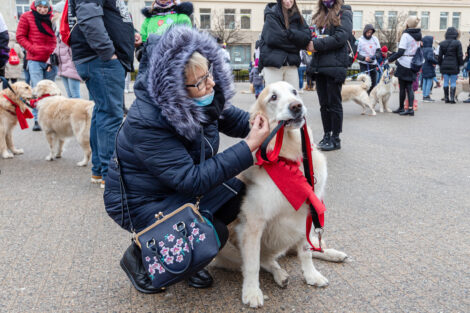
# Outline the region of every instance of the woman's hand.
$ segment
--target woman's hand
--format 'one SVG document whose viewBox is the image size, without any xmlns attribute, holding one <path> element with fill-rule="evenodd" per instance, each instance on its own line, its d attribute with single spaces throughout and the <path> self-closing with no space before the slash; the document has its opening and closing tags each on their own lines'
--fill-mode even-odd
<svg viewBox="0 0 470 313">
<path fill-rule="evenodd" d="M 313 45 L 313 41 L 310 41 L 306 49 L 307 50 L 311 52 L 316 52 L 316 50 L 315 50 Z"/>
<path fill-rule="evenodd" d="M 259 147 L 268 136 L 270 132 L 268 120 L 259 113 L 255 118 L 250 132 L 245 140 L 249 147 L 252 152 L 259 148 Z"/>
</svg>

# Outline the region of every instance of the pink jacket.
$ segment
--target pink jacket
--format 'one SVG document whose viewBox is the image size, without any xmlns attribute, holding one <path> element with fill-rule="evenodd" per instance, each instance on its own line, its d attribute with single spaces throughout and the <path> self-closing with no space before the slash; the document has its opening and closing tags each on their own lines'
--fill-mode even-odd
<svg viewBox="0 0 470 313">
<path fill-rule="evenodd" d="M 61 76 L 78 80 L 82 80 L 81 79 L 77 72 L 74 64 L 72 60 L 72 55 L 71 48 L 59 39 L 55 50 L 54 51 L 58 56 L 59 58 L 58 75 Z"/>
</svg>

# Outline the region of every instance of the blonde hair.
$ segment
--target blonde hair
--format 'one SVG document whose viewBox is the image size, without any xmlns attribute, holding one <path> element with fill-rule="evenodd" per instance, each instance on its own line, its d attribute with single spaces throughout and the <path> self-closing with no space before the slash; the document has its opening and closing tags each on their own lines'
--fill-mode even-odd
<svg viewBox="0 0 470 313">
<path fill-rule="evenodd" d="M 185 76 L 187 79 L 190 75 L 194 75 L 196 71 L 196 69 L 199 69 L 205 72 L 208 71 L 208 60 L 203 55 L 196 51 L 191 56 L 185 66 L 185 71 L 184 69 Z"/>
</svg>

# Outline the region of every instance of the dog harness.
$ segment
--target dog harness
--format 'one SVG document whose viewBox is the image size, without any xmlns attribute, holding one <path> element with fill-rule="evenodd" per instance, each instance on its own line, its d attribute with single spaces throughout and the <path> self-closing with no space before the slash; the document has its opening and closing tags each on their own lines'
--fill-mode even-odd
<svg viewBox="0 0 470 313">
<path fill-rule="evenodd" d="M 40 97 L 35 99 L 31 99 L 30 101 L 30 105 L 32 108 L 36 108 L 37 107 L 37 103 L 44 98 L 51 96 L 50 94 L 44 94 L 44 95 Z"/>
<path fill-rule="evenodd" d="M 2 96 L 9 101 L 15 108 L 15 110 L 16 114 L 12 112 L 7 110 L 9 113 L 16 116 L 21 128 L 21 129 L 25 129 L 29 127 L 28 123 L 27 123 L 26 119 L 30 119 L 34 117 L 33 116 L 31 112 L 27 107 L 23 113 L 18 105 L 7 96 L 5 95 Z"/>
<path fill-rule="evenodd" d="M 323 232 L 325 206 L 323 202 L 314 194 L 314 175 L 311 154 L 311 146 L 306 123 L 301 130 L 302 140 L 303 158 L 296 161 L 289 160 L 279 156 L 282 145 L 285 121 L 281 121 L 278 125 L 264 142 L 256 154 L 257 160 L 256 165 L 263 167 L 278 188 L 296 211 L 306 202 L 310 207 L 310 212 L 306 220 L 306 237 L 312 251 L 324 252 L 321 246 L 321 236 Z M 311 243 L 310 234 L 313 223 L 319 239 L 319 247 L 317 248 Z M 273 151 L 266 153 L 267 146 L 276 133 L 277 137 Z M 305 175 L 299 168 L 303 159 Z"/>
</svg>

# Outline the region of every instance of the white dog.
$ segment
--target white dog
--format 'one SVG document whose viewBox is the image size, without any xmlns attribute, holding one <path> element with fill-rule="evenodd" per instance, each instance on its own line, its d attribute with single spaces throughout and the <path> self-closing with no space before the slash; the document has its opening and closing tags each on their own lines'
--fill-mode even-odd
<svg viewBox="0 0 470 313">
<path fill-rule="evenodd" d="M 65 139 L 71 137 L 75 137 L 80 145 L 84 153 L 84 157 L 81 161 L 77 163 L 77 166 L 87 166 L 91 156 L 90 140 L 89 142 L 91 120 L 94 103 L 90 101 L 79 99 L 68 98 L 61 96 L 61 92 L 57 85 L 52 81 L 48 80 L 41 80 L 34 89 L 33 93 L 36 97 L 40 98 L 47 94 L 48 96 L 38 101 L 38 122 L 43 130 L 50 147 L 50 154 L 44 159 L 51 161 L 55 158 L 60 158 L 62 153 Z"/>
<path fill-rule="evenodd" d="M 393 88 L 394 69 L 384 72 L 380 80 L 379 84 L 377 84 L 371 92 L 370 97 L 370 102 L 373 108 L 375 109 L 377 103 L 379 103 L 379 110 L 382 114 L 384 111 L 389 112 L 393 112 L 388 106 L 389 101 L 394 87 Z"/>
<path fill-rule="evenodd" d="M 296 212 L 264 169 L 258 166 L 253 166 L 243 172 L 240 178 L 246 184 L 247 189 L 238 219 L 230 225 L 230 238 L 213 263 L 214 266 L 232 270 L 242 269 L 244 279 L 242 293 L 242 302 L 252 307 L 259 307 L 263 305 L 263 294 L 259 285 L 259 273 L 260 267 L 271 273 L 279 286 L 286 287 L 288 280 L 288 273 L 280 267 L 277 259 L 291 249 L 296 249 L 305 280 L 309 285 L 321 287 L 328 285 L 328 280 L 314 268 L 311 255 L 330 261 L 339 262 L 346 260 L 347 254 L 331 249 L 324 249 L 324 253 L 309 251 L 307 247 L 305 224 L 309 209 L 308 205 L 304 203 Z M 276 82 L 266 87 L 259 96 L 251 111 L 252 118 L 259 112 L 268 118 L 272 130 L 281 121 L 287 121 L 284 131 L 283 145 L 279 156 L 289 160 L 295 161 L 302 158 L 301 138 L 299 129 L 303 126 L 306 109 L 295 88 L 285 82 Z M 314 147 L 312 153 L 315 177 L 316 181 L 315 192 L 320 200 L 324 196 L 327 174 L 327 166 L 325 156 Z M 318 247 L 318 239 L 314 236 L 312 231 L 311 241 Z M 272 150 L 275 142 L 275 137 L 270 143 L 268 150 Z M 326 246 L 322 239 L 322 247 Z"/>
<path fill-rule="evenodd" d="M 470 85 L 469 80 L 465 79 L 459 79 L 456 84 L 456 88 L 455 101 L 458 102 L 458 98 L 460 94 L 466 92 L 466 93 L 470 93 Z"/>
<path fill-rule="evenodd" d="M 357 79 L 363 83 L 359 84 L 353 84 L 343 85 L 341 93 L 343 103 L 344 102 L 349 101 L 353 101 L 358 104 L 362 106 L 363 110 L 361 114 L 365 114 L 367 106 L 371 111 L 371 115 L 377 115 L 373 107 L 370 103 L 369 97 L 367 92 L 371 86 L 371 79 L 369 75 L 365 74 L 360 74 Z"/>
</svg>

